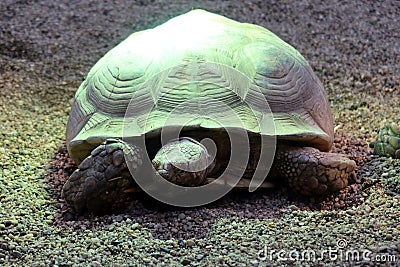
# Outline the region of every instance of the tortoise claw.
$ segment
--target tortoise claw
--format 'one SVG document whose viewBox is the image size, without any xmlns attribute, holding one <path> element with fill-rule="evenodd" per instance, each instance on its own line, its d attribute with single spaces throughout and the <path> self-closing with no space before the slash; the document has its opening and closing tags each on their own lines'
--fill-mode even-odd
<svg viewBox="0 0 400 267">
<path fill-rule="evenodd" d="M 349 178 L 356 174 L 354 172 L 357 163 L 340 154 L 323 152 L 311 147 L 302 147 L 278 146 L 276 157 L 274 161 L 274 166 L 279 176 L 284 177 L 292 189 L 300 194 L 309 196 L 326 194 L 337 191 L 347 186 Z"/>
<path fill-rule="evenodd" d="M 128 144 L 121 141 L 107 141 L 96 148 L 89 157 L 83 160 L 76 171 L 72 174 L 63 187 L 62 196 L 71 207 L 78 213 L 92 212 L 93 213 L 100 213 L 105 211 L 112 206 L 115 202 L 123 193 L 126 188 L 132 187 L 133 181 L 124 159 L 124 149 Z M 128 150 L 137 154 L 136 157 L 140 159 L 140 154 L 137 148 Z"/>
</svg>

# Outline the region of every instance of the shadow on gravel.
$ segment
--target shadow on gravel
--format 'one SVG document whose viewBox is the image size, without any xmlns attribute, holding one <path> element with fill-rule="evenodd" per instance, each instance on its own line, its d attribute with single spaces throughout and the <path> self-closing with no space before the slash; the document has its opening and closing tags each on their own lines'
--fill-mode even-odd
<svg viewBox="0 0 400 267">
<path fill-rule="evenodd" d="M 400 159 L 396 159 L 384 157 L 375 156 L 371 161 L 371 168 L 373 174 L 371 177 L 371 183 L 381 183 L 383 187 L 385 192 L 387 195 L 396 196 L 400 195 Z"/>
<path fill-rule="evenodd" d="M 79 216 L 71 212 L 61 197 L 61 188 L 70 175 L 76 168 L 75 163 L 69 158 L 65 146 L 61 147 L 51 160 L 45 178 L 49 185 L 49 192 L 55 203 L 56 208 L 54 226 L 65 228 L 71 228 L 79 230 L 102 228 L 106 228 L 113 224 L 126 221 L 132 224 L 136 223 L 150 230 L 154 238 L 162 239 L 179 238 L 203 238 L 208 234 L 215 220 L 221 218 L 231 218 L 255 220 L 261 220 L 274 218 L 278 219 L 293 210 L 313 211 L 330 210 L 345 210 L 358 205 L 364 201 L 362 194 L 368 185 L 370 180 L 371 158 L 366 145 L 340 137 L 335 139 L 334 152 L 344 153 L 357 162 L 357 180 L 339 192 L 330 195 L 310 198 L 302 197 L 292 194 L 283 187 L 251 193 L 244 191 L 234 191 L 217 201 L 205 206 L 194 208 L 181 208 L 169 206 L 161 203 L 142 193 L 131 193 L 122 197 L 113 211 L 102 216 Z"/>
</svg>

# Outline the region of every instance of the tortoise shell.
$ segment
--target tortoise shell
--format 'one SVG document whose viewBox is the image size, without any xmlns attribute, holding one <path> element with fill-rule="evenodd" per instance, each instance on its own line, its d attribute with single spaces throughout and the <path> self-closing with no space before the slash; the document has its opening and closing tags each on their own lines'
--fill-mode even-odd
<svg viewBox="0 0 400 267">
<path fill-rule="evenodd" d="M 79 164 L 97 146 L 108 138 L 122 138 L 127 120 L 133 128 L 128 134 L 132 136 L 154 135 L 159 133 L 164 127 L 181 127 L 212 130 L 224 127 L 238 127 L 253 133 L 277 136 L 278 140 L 290 140 L 325 151 L 329 150 L 333 142 L 333 118 L 323 86 L 307 62 L 298 51 L 265 28 L 251 24 L 238 22 L 203 10 L 194 10 L 174 18 L 155 28 L 134 33 L 110 51 L 96 63 L 77 91 L 67 124 L 66 137 L 68 150 L 72 158 Z M 263 127 L 263 122 L 273 121 L 274 127 Z"/>
</svg>

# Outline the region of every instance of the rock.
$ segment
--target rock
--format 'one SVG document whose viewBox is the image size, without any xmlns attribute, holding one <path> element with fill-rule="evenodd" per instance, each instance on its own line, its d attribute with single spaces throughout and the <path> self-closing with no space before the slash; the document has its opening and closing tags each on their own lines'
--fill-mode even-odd
<svg viewBox="0 0 400 267">
<path fill-rule="evenodd" d="M 190 264 L 192 262 L 188 259 L 183 259 L 181 262 L 181 264 L 185 266 Z"/>
<path fill-rule="evenodd" d="M 113 240 L 112 242 L 111 240 L 111 245 L 116 246 L 124 242 L 121 240 Z"/>
<path fill-rule="evenodd" d="M 170 253 L 172 251 L 168 248 L 164 247 L 160 247 L 160 250 L 166 253 Z"/>
<path fill-rule="evenodd" d="M 134 233 L 135 232 L 131 229 L 127 229 L 126 232 L 129 236 L 130 235 Z"/>
<path fill-rule="evenodd" d="M 119 215 L 115 217 L 114 220 L 115 222 L 119 222 L 123 221 L 123 216 Z"/>
<path fill-rule="evenodd" d="M 23 254 L 17 251 L 13 251 L 9 254 L 14 258 L 20 258 L 24 255 Z"/>
<path fill-rule="evenodd" d="M 178 241 L 178 245 L 181 247 L 185 247 L 185 241 L 184 243 L 183 239 L 179 239 Z"/>
<path fill-rule="evenodd" d="M 186 246 L 190 248 L 194 246 L 195 244 L 196 243 L 192 240 L 190 239 L 185 242 Z"/>
<path fill-rule="evenodd" d="M 152 261 L 148 258 L 142 258 L 142 261 L 145 263 L 149 263 Z"/>
<path fill-rule="evenodd" d="M 31 233 L 27 234 L 25 236 L 26 239 L 31 239 L 35 236 Z"/>
<path fill-rule="evenodd" d="M 350 215 L 354 215 L 357 213 L 353 210 L 346 210 L 346 213 Z"/>
<path fill-rule="evenodd" d="M 195 257 L 197 261 L 201 261 L 204 257 L 204 254 L 197 254 Z"/>
<path fill-rule="evenodd" d="M 135 223 L 131 225 L 131 229 L 134 230 L 142 228 L 140 227 L 142 226 L 138 223 Z"/>
<path fill-rule="evenodd" d="M 51 231 L 47 230 L 48 231 L 44 231 L 43 234 L 45 236 L 50 236 L 51 235 Z"/>
</svg>

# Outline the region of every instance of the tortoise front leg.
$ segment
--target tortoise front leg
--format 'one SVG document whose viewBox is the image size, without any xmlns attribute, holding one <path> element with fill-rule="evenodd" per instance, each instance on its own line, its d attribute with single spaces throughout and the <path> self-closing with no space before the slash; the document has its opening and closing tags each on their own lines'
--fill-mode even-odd
<svg viewBox="0 0 400 267">
<path fill-rule="evenodd" d="M 132 187 L 133 180 L 125 161 L 125 155 L 129 154 L 133 161 L 131 166 L 137 165 L 138 169 L 142 164 L 142 151 L 137 147 L 128 144 L 120 140 L 116 140 L 112 139 L 105 142 L 92 151 L 90 156 L 83 160 L 76 171 L 72 174 L 64 185 L 62 191 L 62 196 L 69 205 L 72 206 L 77 213 L 83 213 L 87 211 L 95 213 L 99 213 L 110 208 L 126 188 Z"/>
<path fill-rule="evenodd" d="M 337 191 L 347 186 L 349 177 L 354 171 L 356 167 L 355 162 L 342 155 L 333 153 L 323 152 L 311 147 L 298 147 L 282 145 L 278 145 L 274 162 L 273 167 L 279 176 L 286 179 L 289 186 L 297 192 L 304 195 L 319 195 Z"/>
</svg>

